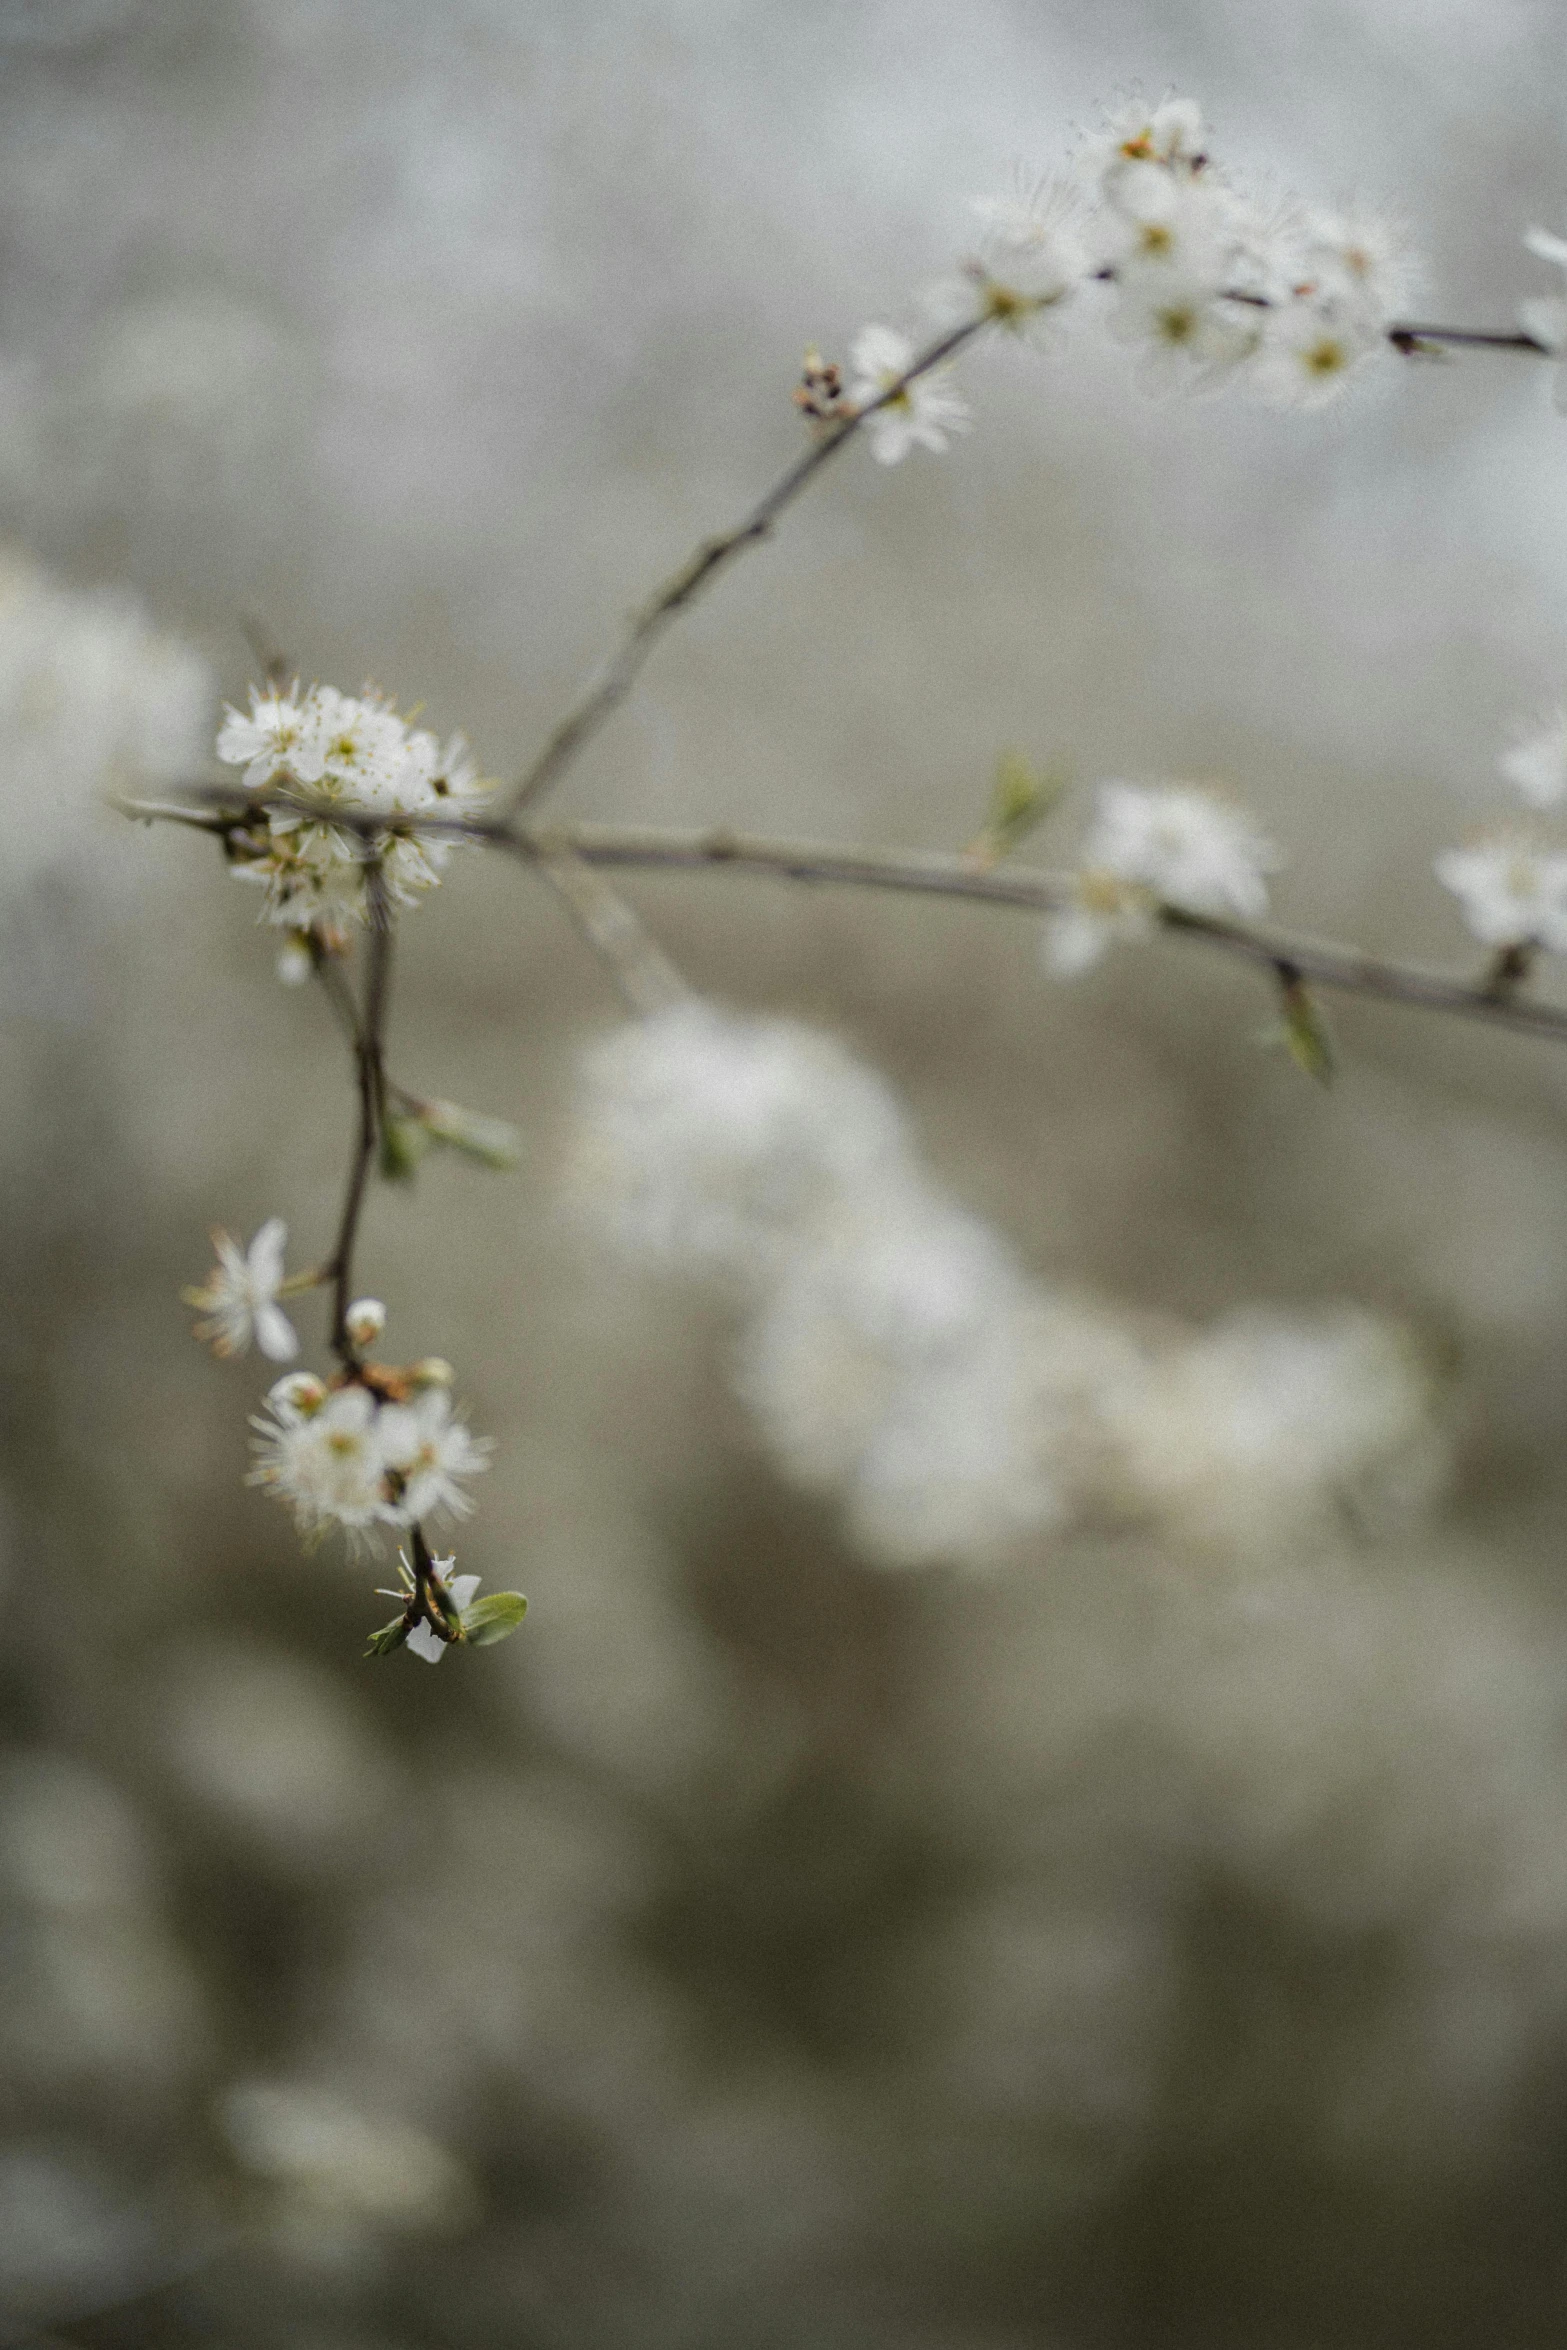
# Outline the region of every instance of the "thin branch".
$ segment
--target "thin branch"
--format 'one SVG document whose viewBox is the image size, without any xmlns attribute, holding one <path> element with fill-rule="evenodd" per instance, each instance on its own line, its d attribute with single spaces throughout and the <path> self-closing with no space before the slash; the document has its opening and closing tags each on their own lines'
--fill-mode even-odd
<svg viewBox="0 0 1567 2350">
<path fill-rule="evenodd" d="M 314 973 L 336 1017 L 352 1053 L 357 1055 L 359 1048 L 359 1014 L 340 956 L 324 950 L 312 932 L 310 948 Z M 383 1083 L 386 1096 L 408 1115 L 416 1116 L 430 1107 L 428 1100 L 395 1080 L 385 1071 L 383 1055 Z"/>
<path fill-rule="evenodd" d="M 395 827 L 400 835 L 461 839 L 502 850 L 540 867 L 568 852 L 588 867 L 657 870 L 726 869 L 787 880 L 947 898 L 1041 913 L 1059 910 L 1076 902 L 1076 875 L 1015 866 L 984 868 L 965 855 L 895 851 L 739 834 L 722 828 L 686 831 L 581 824 L 547 827 L 516 826 L 503 819 L 411 819 Z M 1222 921 L 1163 905 L 1156 917 L 1167 934 L 1193 939 L 1274 972 L 1281 961 L 1295 965 L 1305 980 L 1324 989 L 1470 1018 L 1531 1034 L 1567 1040 L 1567 1009 L 1496 992 L 1493 978 L 1458 978 L 1372 956 L 1353 947 Z M 127 812 L 150 820 L 163 816 L 219 834 L 236 826 L 232 814 L 134 804 Z M 333 813 L 341 829 L 385 835 L 385 819 Z M 252 808 L 310 806 L 294 795 L 256 794 Z"/>
<path fill-rule="evenodd" d="M 383 1061 L 385 1022 L 389 990 L 393 932 L 388 898 L 380 857 L 372 855 L 366 862 L 365 879 L 369 916 L 369 939 L 363 1009 L 358 1020 L 354 1042 L 358 1103 L 358 1122 L 338 1234 L 329 1264 L 333 1285 L 333 1315 L 330 1345 L 347 1371 L 358 1370 L 359 1352 L 348 1330 L 348 1312 L 353 1300 L 353 1260 L 371 1165 L 385 1120 L 386 1084 Z"/>
<path fill-rule="evenodd" d="M 1549 357 L 1558 356 L 1549 345 L 1523 330 L 1493 331 L 1400 322 L 1388 328 L 1386 339 L 1404 355 L 1416 354 L 1425 346 L 1440 344 L 1461 348 L 1516 350 Z"/>
<path fill-rule="evenodd" d="M 563 842 L 539 848 L 532 860 L 560 897 L 581 934 L 607 967 L 629 1009 L 646 1016 L 689 998 L 692 991 L 628 902 L 569 846 Z"/>
<path fill-rule="evenodd" d="M 722 828 L 687 831 L 582 824 L 547 827 L 515 826 L 504 819 L 411 819 L 396 826 L 398 834 L 466 840 L 505 851 L 539 867 L 567 852 L 587 867 L 658 870 L 726 869 L 799 882 L 940 897 L 1042 913 L 1076 903 L 1076 875 L 1017 866 L 981 867 L 970 856 L 870 848 L 739 834 Z M 1296 966 L 1305 980 L 1323 989 L 1471 1018 L 1534 1035 L 1567 1039 L 1567 1009 L 1498 993 L 1490 973 L 1475 982 L 1372 956 L 1353 947 L 1215 919 L 1166 905 L 1156 911 L 1161 928 L 1276 972 L 1281 961 Z M 163 816 L 216 833 L 235 828 L 233 815 L 135 804 L 127 812 L 150 819 Z M 385 819 L 333 813 L 341 829 L 385 835 Z M 256 794 L 254 808 L 310 806 L 293 795 Z"/>
<path fill-rule="evenodd" d="M 575 708 L 562 720 L 502 806 L 511 818 L 536 805 L 558 780 L 631 689 L 644 664 L 667 628 L 739 554 L 768 535 L 776 519 L 857 432 L 868 417 L 899 399 L 907 386 L 956 353 L 991 322 L 982 314 L 955 327 L 919 353 L 902 376 L 876 399 L 825 426 L 816 440 L 732 529 L 701 544 L 636 615 L 627 637 Z"/>
<path fill-rule="evenodd" d="M 918 852 L 895 853 L 713 831 L 678 833 L 635 828 L 574 826 L 553 834 L 496 831 L 489 837 L 529 862 L 565 842 L 586 865 L 624 869 L 725 869 L 796 881 L 924 895 L 1040 913 L 1059 910 L 1076 902 L 1077 878 L 1070 873 L 1013 867 L 981 869 L 966 857 Z M 1486 979 L 1455 978 L 1369 955 L 1353 947 L 1227 922 L 1164 906 L 1158 912 L 1160 926 L 1169 936 L 1192 939 L 1273 973 L 1286 963 L 1306 982 L 1323 989 L 1467 1018 L 1567 1042 L 1567 1009 L 1496 993 Z"/>
<path fill-rule="evenodd" d="M 308 941 L 313 972 L 330 1004 L 352 1052 L 357 1055 L 360 1045 L 359 1013 L 340 955 L 327 951 L 312 930 Z"/>
</svg>

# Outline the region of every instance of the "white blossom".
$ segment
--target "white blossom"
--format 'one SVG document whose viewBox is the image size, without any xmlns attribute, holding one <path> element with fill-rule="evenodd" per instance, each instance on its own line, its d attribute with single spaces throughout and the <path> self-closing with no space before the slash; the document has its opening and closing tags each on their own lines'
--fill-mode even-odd
<svg viewBox="0 0 1567 2350">
<path fill-rule="evenodd" d="M 1189 101 L 1171 99 L 1152 109 L 1138 104 L 1121 113 L 1082 150 L 1077 168 L 1097 199 L 1085 236 L 1096 271 L 1116 286 L 1110 329 L 1118 339 L 1144 348 L 1143 381 L 1151 388 L 1212 388 L 1241 374 L 1273 405 L 1310 407 L 1334 396 L 1374 353 L 1385 352 L 1387 328 L 1414 281 L 1407 243 L 1397 225 L 1359 210 L 1305 206 L 1290 198 L 1255 199 L 1234 186 L 1208 157 L 1200 114 Z"/>
<path fill-rule="evenodd" d="M 1080 977 L 1097 964 L 1116 938 L 1147 936 L 1153 927 L 1154 906 L 1147 892 L 1099 869 L 1074 875 L 1072 901 L 1045 916 L 1041 936 L 1041 959 L 1046 970 L 1059 979 Z"/>
<path fill-rule="evenodd" d="M 1161 270 L 1199 283 L 1213 296 L 1223 291 L 1227 281 L 1232 219 L 1228 193 L 1217 180 L 1193 181 L 1147 165 L 1133 184 L 1138 200 L 1135 206 L 1118 205 L 1100 212 L 1089 232 L 1094 260 L 1120 280 L 1135 269 Z"/>
<path fill-rule="evenodd" d="M 1083 236 L 1084 216 L 1080 192 L 1066 183 L 1046 181 L 999 196 L 976 199 L 972 207 L 983 228 L 979 250 L 960 276 L 936 288 L 931 307 L 939 318 L 952 323 L 979 310 L 997 324 L 1042 342 L 1061 308 L 1081 284 L 1090 266 Z"/>
<path fill-rule="evenodd" d="M 1499 947 L 1533 944 L 1552 952 L 1567 952 L 1567 854 L 1545 850 L 1529 834 L 1508 831 L 1467 848 L 1444 851 L 1435 861 L 1436 875 L 1457 899 L 1466 926 L 1480 942 Z"/>
<path fill-rule="evenodd" d="M 251 686 L 249 716 L 229 705 L 215 745 L 219 761 L 245 767 L 245 787 L 260 790 L 281 777 L 306 784 L 319 779 L 323 764 L 319 748 L 319 708 L 313 697 L 303 704 L 298 680 L 286 692 Z"/>
<path fill-rule="evenodd" d="M 279 982 L 288 986 L 304 985 L 313 975 L 315 966 L 306 935 L 295 931 L 279 951 L 275 967 Z"/>
<path fill-rule="evenodd" d="M 1349 204 L 1337 208 L 1308 207 L 1300 217 L 1298 232 L 1301 259 L 1294 275 L 1318 294 L 1336 295 L 1351 300 L 1382 330 L 1411 302 L 1418 290 L 1420 270 L 1403 221 Z"/>
<path fill-rule="evenodd" d="M 1115 339 L 1143 347 L 1143 388 L 1158 393 L 1193 384 L 1212 387 L 1253 355 L 1263 337 L 1262 313 L 1228 302 L 1210 275 L 1161 263 L 1132 263 L 1117 273 L 1118 293 L 1109 328 Z"/>
<path fill-rule="evenodd" d="M 1091 881 L 1097 877 L 1111 905 L 1116 884 L 1146 891 L 1153 900 L 1213 918 L 1259 919 L 1267 911 L 1266 875 L 1279 866 L 1279 853 L 1243 808 L 1200 786 L 1181 784 L 1146 786 L 1117 781 L 1099 787 L 1094 820 L 1081 851 L 1081 868 Z"/>
<path fill-rule="evenodd" d="M 253 1340 L 263 1354 L 276 1361 L 290 1360 L 298 1351 L 297 1334 L 276 1301 L 282 1284 L 286 1227 L 282 1219 L 271 1218 L 258 1230 L 246 1252 L 221 1228 L 211 1234 L 218 1261 L 205 1286 L 183 1290 L 183 1301 L 210 1318 L 195 1326 L 195 1334 L 223 1358 L 247 1351 Z"/>
<path fill-rule="evenodd" d="M 450 1571 L 455 1564 L 455 1557 L 432 1557 L 431 1564 L 443 1582 L 453 1608 L 459 1617 L 471 1602 L 482 1578 L 474 1575 L 453 1576 Z M 410 1652 L 433 1664 L 440 1661 L 450 1643 L 443 1641 L 426 1621 L 421 1620 L 410 1631 L 404 1644 Z"/>
<path fill-rule="evenodd" d="M 408 1526 L 433 1513 L 466 1514 L 473 1505 L 458 1481 L 488 1467 L 488 1446 L 452 1417 L 450 1398 L 443 1388 L 428 1388 L 406 1405 L 388 1401 L 357 1379 L 331 1390 L 297 1377 L 277 1383 L 268 1395 L 272 1418 L 255 1418 L 257 1461 L 248 1481 L 269 1489 L 293 1508 L 300 1530 L 311 1539 L 335 1524 L 357 1539 L 370 1539 L 380 1525 Z"/>
<path fill-rule="evenodd" d="M 743 1342 L 738 1384 L 776 1449 L 803 1483 L 831 1487 L 846 1477 L 884 1417 L 893 1391 L 968 1347 L 979 1330 L 1017 1293 L 1020 1275 L 1010 1253 L 978 1219 L 964 1215 L 902 1168 L 887 1184 L 865 1189 L 815 1246 L 803 1246 L 785 1264 Z"/>
<path fill-rule="evenodd" d="M 1277 407 L 1315 408 L 1336 397 L 1362 362 L 1386 349 L 1385 325 L 1380 314 L 1350 294 L 1340 291 L 1304 294 L 1268 310 L 1253 375 L 1260 398 Z"/>
<path fill-rule="evenodd" d="M 269 1397 L 274 1418 L 252 1421 L 258 1432 L 257 1461 L 248 1481 L 266 1487 L 291 1506 L 301 1533 L 311 1539 L 335 1524 L 361 1539 L 387 1516 L 387 1494 L 377 1430 L 377 1399 L 363 1385 L 351 1384 L 329 1393 L 312 1411 L 302 1411 L 289 1395 L 275 1388 Z"/>
<path fill-rule="evenodd" d="M 249 716 L 230 707 L 216 743 L 219 758 L 242 767 L 249 790 L 286 789 L 359 818 L 384 817 L 388 829 L 366 832 L 287 805 L 259 811 L 255 827 L 233 837 L 234 872 L 265 889 L 265 918 L 302 933 L 316 925 L 366 917 L 366 866 L 376 860 L 388 899 L 407 906 L 436 884 L 460 836 L 423 836 L 402 828 L 423 818 L 446 820 L 474 813 L 488 790 L 460 734 L 442 747 L 429 731 L 411 727 L 373 690 L 353 698 L 328 685 L 301 690 L 297 682 L 284 693 L 252 687 Z"/>
<path fill-rule="evenodd" d="M 1159 185 L 1153 174 L 1191 177 L 1206 165 L 1206 133 L 1200 107 L 1191 100 L 1171 95 L 1151 107 L 1139 97 L 1129 100 L 1081 143 L 1074 159 L 1078 175 L 1102 197 L 1122 209 L 1135 211 L 1150 199 L 1146 191 Z"/>
<path fill-rule="evenodd" d="M 863 328 L 852 345 L 850 398 L 857 409 L 876 401 L 885 402 L 867 413 L 864 426 L 876 459 L 885 464 L 897 463 L 917 445 L 939 454 L 947 448 L 949 436 L 969 429 L 970 411 L 945 368 L 933 367 L 906 384 L 903 379 L 916 356 L 913 344 L 896 330 L 874 323 Z"/>
<path fill-rule="evenodd" d="M 1501 775 L 1514 785 L 1526 802 L 1537 809 L 1555 805 L 1567 795 L 1567 710 L 1558 710 L 1542 727 L 1520 730 L 1497 762 Z"/>
<path fill-rule="evenodd" d="M 801 1485 L 841 1496 L 850 1532 L 869 1558 L 893 1566 L 949 1560 L 990 1563 L 1021 1537 L 1051 1528 L 1067 1515 L 1081 1452 L 1075 1445 L 1080 1325 L 1037 1301 L 1011 1251 L 990 1229 L 932 1189 L 912 1167 L 895 1190 L 865 1193 L 826 1246 L 799 1251 L 742 1337 L 735 1382 L 781 1468 Z"/>
<path fill-rule="evenodd" d="M 388 1499 L 382 1514 L 393 1523 L 413 1524 L 435 1514 L 466 1515 L 475 1506 L 458 1481 L 488 1468 L 488 1444 L 473 1437 L 466 1424 L 453 1418 L 450 1395 L 444 1387 L 432 1385 L 407 1404 L 385 1403 L 377 1416 L 376 1433 L 380 1464 L 387 1483 Z"/>
</svg>

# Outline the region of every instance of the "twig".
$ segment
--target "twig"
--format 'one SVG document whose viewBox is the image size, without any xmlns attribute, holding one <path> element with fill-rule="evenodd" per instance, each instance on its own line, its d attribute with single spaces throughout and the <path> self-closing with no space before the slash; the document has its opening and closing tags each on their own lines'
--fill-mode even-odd
<svg viewBox="0 0 1567 2350">
<path fill-rule="evenodd" d="M 1041 913 L 1059 910 L 1076 902 L 1077 875 L 1024 867 L 982 867 L 965 855 L 878 849 L 740 834 L 724 829 L 685 831 L 581 824 L 546 828 L 513 825 L 505 820 L 430 819 L 399 823 L 399 834 L 463 839 L 504 851 L 539 867 L 567 852 L 587 867 L 658 870 L 726 869 L 793 881 L 941 897 Z M 1156 911 L 1162 928 L 1271 970 L 1286 961 L 1317 987 L 1480 1020 L 1534 1035 L 1567 1039 L 1567 1009 L 1494 992 L 1494 981 L 1452 977 L 1367 954 L 1351 946 L 1218 920 L 1166 905 Z M 229 812 L 130 803 L 126 812 L 151 820 L 163 817 L 220 834 L 240 821 Z M 333 815 L 344 830 L 386 833 L 385 819 Z M 295 795 L 256 794 L 252 806 L 309 807 Z"/>
<path fill-rule="evenodd" d="M 802 882 L 936 896 L 1039 913 L 1059 910 L 1075 902 L 1078 883 L 1074 874 L 1013 867 L 982 870 L 965 857 L 915 852 L 893 853 L 715 831 L 682 833 L 578 825 L 548 837 L 523 829 L 490 836 L 528 862 L 565 840 L 585 865 L 627 869 L 725 869 Z M 1371 956 L 1352 947 L 1226 922 L 1165 906 L 1157 917 L 1166 934 L 1196 940 L 1273 972 L 1286 963 L 1305 981 L 1322 989 L 1446 1013 L 1567 1042 L 1567 1009 L 1495 993 L 1491 987 Z"/>
<path fill-rule="evenodd" d="M 991 322 L 984 314 L 958 325 L 918 354 L 903 375 L 877 398 L 823 428 L 821 434 L 733 529 L 702 543 L 638 613 L 622 645 L 578 704 L 559 724 L 503 804 L 504 816 L 514 817 L 537 804 L 624 699 L 664 631 L 739 554 L 768 535 L 775 520 L 874 413 L 900 399 L 906 387 L 956 353 Z"/>
<path fill-rule="evenodd" d="M 540 847 L 532 859 L 565 905 L 578 929 L 607 967 L 630 1010 L 647 1016 L 690 997 L 691 990 L 627 901 L 569 845 L 563 841 Z"/>
<path fill-rule="evenodd" d="M 1463 348 L 1517 350 L 1544 356 L 1556 356 L 1550 345 L 1522 330 L 1492 331 L 1400 322 L 1388 328 L 1386 339 L 1405 356 L 1418 353 L 1422 346 L 1441 344 Z"/>
<path fill-rule="evenodd" d="M 1076 875 L 1015 866 L 985 868 L 963 855 L 895 851 L 739 834 L 725 829 L 686 831 L 581 824 L 544 828 L 514 825 L 504 820 L 430 819 L 398 824 L 399 834 L 463 839 L 501 849 L 534 866 L 568 851 L 585 866 L 616 869 L 689 870 L 727 869 L 794 881 L 941 897 L 1039 913 L 1059 910 L 1076 902 Z M 1156 916 L 1167 934 L 1190 938 L 1270 970 L 1290 962 L 1310 984 L 1330 990 L 1470 1018 L 1535 1035 L 1567 1040 L 1567 1009 L 1495 992 L 1492 982 L 1456 978 L 1366 954 L 1351 946 L 1231 923 L 1163 905 Z M 241 821 L 229 812 L 132 803 L 126 812 L 152 820 L 164 817 L 221 835 Z M 386 833 L 385 820 L 333 814 L 344 830 Z M 309 807 L 295 795 L 256 794 L 252 807 Z"/>
<path fill-rule="evenodd" d="M 371 1165 L 385 1118 L 384 1032 L 390 980 L 393 929 L 381 858 L 375 854 L 366 861 L 365 878 L 369 917 L 369 939 L 363 1009 L 357 1022 L 354 1040 L 358 1102 L 358 1124 L 336 1244 L 328 1262 L 333 1284 L 333 1314 L 330 1345 L 347 1371 L 358 1371 L 360 1354 L 348 1330 L 348 1312 L 353 1299 L 353 1259 Z"/>
</svg>

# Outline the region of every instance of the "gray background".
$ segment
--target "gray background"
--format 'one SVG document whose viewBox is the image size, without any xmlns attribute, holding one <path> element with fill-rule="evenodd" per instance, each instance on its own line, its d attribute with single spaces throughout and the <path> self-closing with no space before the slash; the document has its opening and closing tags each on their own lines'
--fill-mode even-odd
<svg viewBox="0 0 1567 2350">
<path fill-rule="evenodd" d="M 1220 1561 L 1133 1540 L 1058 1545 L 992 1582 L 879 1574 L 771 1472 L 726 1385 L 722 1318 L 585 1246 L 557 1199 L 575 1053 L 616 1007 L 544 892 L 476 859 L 405 927 L 394 1059 L 409 1080 L 519 1120 L 526 1158 L 509 1180 L 443 1162 L 373 1209 L 363 1263 L 401 1353 L 444 1352 L 497 1452 L 462 1564 L 533 1599 L 526 1632 L 490 1657 L 363 1665 L 368 1579 L 239 1486 L 258 1377 L 194 1349 L 174 1292 L 205 1269 L 204 1227 L 287 1215 L 300 1262 L 331 1230 L 350 1101 L 324 1007 L 273 984 L 270 941 L 200 841 L 117 826 L 86 769 L 40 777 L 17 705 L 1 711 L 0 967 L 5 981 L 5 1756 L 0 1762 L 0 2304 L 15 2340 L 401 2350 L 459 2344 L 986 2350 L 1032 2345 L 1539 2345 L 1560 2340 L 1567 2283 L 1567 1618 L 1561 1587 L 1567 1280 L 1563 1059 L 1551 1048 L 1355 1005 L 1337 1015 L 1345 1074 L 1326 1097 L 1254 1044 L 1269 1007 L 1245 977 L 1170 948 L 1126 954 L 1070 992 L 1043 981 L 1026 921 L 699 878 L 633 892 L 688 975 L 722 999 L 823 1021 L 903 1087 L 938 1175 L 1052 1278 L 1199 1319 L 1246 1300 L 1351 1299 L 1403 1317 L 1441 1368 L 1453 1482 L 1417 1536 Z M 1563 17 L 1551 0 L 838 4 L 7 0 L 0 7 L 0 492 L 11 537 L 78 588 L 129 588 L 241 695 L 249 613 L 314 677 L 380 681 L 505 773 L 521 764 L 646 588 L 788 461 L 799 351 L 892 318 L 964 248 L 967 198 L 1058 161 L 1075 130 L 1133 82 L 1202 98 L 1219 155 L 1253 176 L 1403 212 L 1438 316 L 1498 325 L 1549 276 L 1518 241 L 1567 202 Z M 955 846 L 975 830 L 1002 745 L 1099 774 L 1216 774 L 1246 794 L 1288 849 L 1281 913 L 1401 953 L 1466 960 L 1430 855 L 1504 803 L 1493 762 L 1507 722 L 1563 691 L 1567 432 L 1533 363 L 1412 368 L 1314 417 L 1141 398 L 1124 354 L 1084 319 L 1059 358 L 982 352 L 965 371 L 977 428 L 948 458 L 887 473 L 853 450 L 672 641 L 560 797 L 563 812 Z M 264 2175 L 235 2087 L 260 2082 L 345 2115 L 323 2161 Z"/>
</svg>

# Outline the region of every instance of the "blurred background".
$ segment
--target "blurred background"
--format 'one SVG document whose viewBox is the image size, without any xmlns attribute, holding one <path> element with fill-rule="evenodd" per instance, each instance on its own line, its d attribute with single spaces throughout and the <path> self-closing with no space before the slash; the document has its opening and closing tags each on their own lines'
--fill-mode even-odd
<svg viewBox="0 0 1567 2350">
<path fill-rule="evenodd" d="M 901 324 L 971 239 L 969 199 L 1053 166 L 1105 102 L 1137 85 L 1201 98 L 1218 156 L 1255 180 L 1400 211 L 1425 259 L 1427 316 L 1498 327 L 1548 276 L 1518 239 L 1567 215 L 1567 25 L 1553 0 L 1100 0 L 603 0 L 0 0 L 1 957 L 4 983 L 3 1748 L 0 1758 L 0 2338 L 10 2344 L 887 2350 L 1555 2344 L 1567 2322 L 1567 1061 L 1558 1048 L 1373 1007 L 1336 1007 L 1342 1078 L 1325 1094 L 1256 1042 L 1271 1009 L 1250 978 L 1175 947 L 1127 951 L 1072 989 L 1045 980 L 1026 920 L 703 877 L 628 885 L 681 969 L 720 1002 L 818 1024 L 898 1087 L 933 1179 L 1012 1244 L 1037 1280 L 1197 1327 L 1245 1305 L 1385 1314 L 1429 1365 L 1445 1480 L 1421 1513 L 1300 1528 L 1283 1505 L 1220 1537 L 1152 1524 L 1026 1543 L 999 1573 L 887 1572 L 777 1470 L 735 1394 L 723 1306 L 626 1264 L 561 1206 L 580 1052 L 620 1017 L 608 985 L 540 885 L 475 857 L 404 927 L 393 1037 L 399 1076 L 519 1123 L 525 1158 L 509 1178 L 443 1159 L 372 1203 L 361 1266 L 398 1360 L 439 1351 L 496 1452 L 460 1564 L 532 1599 L 526 1630 L 492 1655 L 364 1663 L 373 1577 L 241 1484 L 265 1367 L 205 1357 L 176 1296 L 208 1266 L 206 1228 L 286 1216 L 296 1264 L 329 1238 L 352 1109 L 326 1006 L 274 982 L 275 944 L 205 842 L 106 814 L 108 790 L 187 776 L 253 671 L 247 622 L 345 690 L 369 677 L 514 772 L 653 582 L 764 487 L 800 444 L 789 393 L 808 341 L 839 355 L 869 316 Z M 559 798 L 561 813 L 955 847 L 976 832 L 1005 746 L 1076 774 L 1223 778 L 1288 848 L 1280 915 L 1396 953 L 1469 963 L 1430 857 L 1505 805 L 1494 762 L 1510 721 L 1559 699 L 1567 672 L 1567 431 L 1533 362 L 1410 366 L 1312 416 L 1141 397 L 1126 356 L 1085 317 L 1057 356 L 982 350 L 964 370 L 977 428 L 943 461 L 845 458 L 669 642 Z"/>
</svg>

